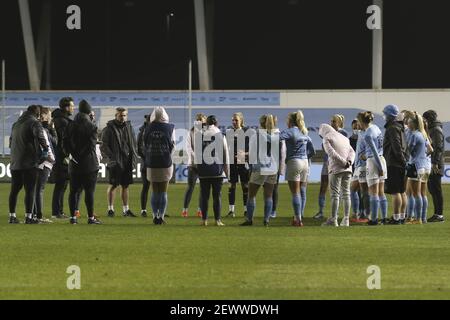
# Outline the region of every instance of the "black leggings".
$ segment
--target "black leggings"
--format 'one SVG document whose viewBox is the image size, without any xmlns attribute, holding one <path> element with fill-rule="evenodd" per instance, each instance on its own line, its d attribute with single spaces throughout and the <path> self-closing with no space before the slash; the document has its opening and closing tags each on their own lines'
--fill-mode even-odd
<svg viewBox="0 0 450 320">
<path fill-rule="evenodd" d="M 32 214 L 35 200 L 36 186 L 38 175 L 38 169 L 32 168 L 33 169 L 21 170 L 11 170 L 11 189 L 9 197 L 9 207 L 10 213 L 15 213 L 17 202 L 17 197 L 23 186 L 25 190 L 25 210 L 27 214 Z"/>
<path fill-rule="evenodd" d="M 51 169 L 44 167 L 43 169 L 38 171 L 38 175 L 36 187 L 35 200 L 35 204 L 33 210 L 33 215 L 35 215 L 38 219 L 42 219 L 43 201 L 45 185 L 46 185 L 47 181 L 51 171 Z"/>
<path fill-rule="evenodd" d="M 56 171 L 54 174 L 55 178 L 55 183 L 52 200 L 52 214 L 54 216 L 63 214 L 64 200 L 64 195 L 66 191 L 69 182 L 67 168 L 65 167 L 56 167 L 56 166 L 52 169 Z"/>
<path fill-rule="evenodd" d="M 429 177 L 428 183 L 428 187 L 429 191 L 432 196 L 434 205 L 434 214 L 437 215 L 443 215 L 443 198 L 441 182 L 442 176 L 438 174 L 431 174 Z"/>
<path fill-rule="evenodd" d="M 94 217 L 94 195 L 96 186 L 98 171 L 88 173 L 72 173 L 70 177 L 70 183 L 69 204 L 71 217 L 74 217 L 75 213 L 75 210 L 80 209 L 77 206 L 81 192 L 84 190 L 85 194 L 85 203 L 87 208 L 87 212 L 89 217 Z"/>
<path fill-rule="evenodd" d="M 141 175 L 143 184 L 142 187 L 140 198 L 141 204 L 141 208 L 142 210 L 146 210 L 146 208 L 148 200 L 148 196 L 150 188 L 150 183 L 147 179 L 146 172 L 146 168 L 147 167 L 143 166 L 143 170 L 141 170 Z"/>
<path fill-rule="evenodd" d="M 216 220 L 221 220 L 221 191 L 223 182 L 223 178 L 200 178 L 201 203 L 202 219 L 206 220 L 208 216 L 208 205 L 210 194 L 211 188 L 212 190 L 213 200 L 213 204 L 214 216 Z"/>
<path fill-rule="evenodd" d="M 184 197 L 184 204 L 183 208 L 188 208 L 189 206 L 196 183 L 199 176 L 196 168 L 192 166 L 188 167 L 188 175 L 187 186 Z M 201 192 L 199 195 L 199 206 L 200 208 L 201 198 Z"/>
</svg>

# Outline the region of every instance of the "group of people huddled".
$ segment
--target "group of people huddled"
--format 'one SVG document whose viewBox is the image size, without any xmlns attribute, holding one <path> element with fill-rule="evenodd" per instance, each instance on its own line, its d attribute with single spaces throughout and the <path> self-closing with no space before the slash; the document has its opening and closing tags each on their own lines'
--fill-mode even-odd
<svg viewBox="0 0 450 320">
<path fill-rule="evenodd" d="M 147 116 L 136 137 L 125 108 L 117 108 L 114 119 L 109 121 L 100 135 L 92 108 L 85 99 L 79 102 L 79 111 L 73 119 L 74 103 L 71 97 L 60 99 L 59 108 L 53 111 L 43 106 L 31 105 L 13 125 L 10 141 L 11 157 L 11 190 L 9 198 L 10 223 L 19 223 L 16 213 L 17 196 L 21 189 L 25 188 L 25 224 L 51 223 L 43 215 L 43 197 L 45 186 L 49 181 L 55 184 L 52 202 L 52 217 L 58 219 L 69 218 L 63 211 L 64 193 L 69 185 L 70 223 L 77 224 L 80 217 L 79 207 L 81 195 L 84 190 L 89 225 L 102 223 L 94 213 L 94 198 L 100 162 L 105 162 L 109 181 L 107 196 L 107 217 L 115 217 L 114 200 L 120 185 L 123 217 L 136 217 L 129 206 L 129 185 L 133 183 L 133 170 L 140 161 L 142 180 L 141 203 L 141 217 L 147 217 L 147 203 L 151 186 L 150 204 L 154 224 L 166 224 L 169 183 L 174 174 L 175 154 L 175 127 L 164 108 L 158 106 Z M 365 223 L 369 225 L 438 222 L 444 221 L 441 182 L 444 170 L 444 136 L 435 111 L 429 110 L 422 115 L 411 111 L 400 111 L 396 105 L 387 105 L 383 111 L 386 123 L 384 136 L 378 126 L 373 123 L 374 115 L 369 111 L 359 113 L 352 123 L 353 133 L 350 137 L 344 129 L 344 117 L 338 114 L 333 116 L 330 124 L 320 124 L 319 134 L 323 141 L 324 159 L 319 196 L 319 212 L 313 217 L 319 220 L 324 218 L 325 197 L 329 186 L 331 198 L 331 214 L 323 226 L 349 226 L 350 222 Z M 239 112 L 232 115 L 232 127 L 224 132 L 219 128 L 218 119 L 213 115 L 197 114 L 195 123 L 185 137 L 186 160 L 188 169 L 188 181 L 183 202 L 182 217 L 189 217 L 188 209 L 197 180 L 200 184 L 197 214 L 205 227 L 208 223 L 209 200 L 212 192 L 214 218 L 216 226 L 223 226 L 221 194 L 224 181 L 228 180 L 229 217 L 235 217 L 236 187 L 239 181 L 242 189 L 245 221 L 240 225 L 253 226 L 258 191 L 262 186 L 264 199 L 263 222 L 267 227 L 271 219 L 277 218 L 278 186 L 281 174 L 288 183 L 292 201 L 292 226 L 302 227 L 307 198 L 306 193 L 312 158 L 315 152 L 302 111 L 289 113 L 286 121 L 287 129 L 280 131 L 277 127 L 277 117 L 271 114 L 261 115 L 258 130 L 245 126 L 244 115 Z M 433 195 L 434 215 L 427 220 L 427 187 Z M 385 193 L 393 195 L 392 217 L 388 219 L 388 203 Z M 340 203 L 345 211 L 342 220 L 338 221 Z"/>
<path fill-rule="evenodd" d="M 384 108 L 385 131 L 383 135 L 379 127 L 373 123 L 374 115 L 370 111 L 359 113 L 352 123 L 353 134 L 347 139 L 348 134 L 343 128 L 344 117 L 340 115 L 333 116 L 331 123 L 333 130 L 328 126 L 322 124 L 321 133 L 324 143 L 324 148 L 328 161 L 324 161 L 319 198 L 319 212 L 313 217 L 318 220 L 324 219 L 325 194 L 329 183 L 331 191 L 332 215 L 324 224 L 338 226 L 336 214 L 340 199 L 344 202 L 344 218 L 340 225 L 348 226 L 350 222 L 368 223 L 368 225 L 389 224 L 421 224 L 429 222 L 444 222 L 441 180 L 444 173 L 444 135 L 442 129 L 442 124 L 438 121 L 436 112 L 432 110 L 426 111 L 423 116 L 413 111 L 404 110 L 400 112 L 396 105 L 389 105 Z M 428 219 L 428 201 L 427 192 L 429 188 L 434 205 L 434 214 Z M 391 194 L 393 201 L 392 217 L 388 220 L 388 202 L 385 194 Z M 340 150 L 348 140 L 352 148 L 345 144 L 348 154 Z M 349 203 L 352 203 L 352 216 L 349 220 Z M 333 167 L 340 163 L 337 172 Z M 331 139 L 327 137 L 331 131 Z M 346 163 L 345 170 L 341 167 Z"/>
</svg>

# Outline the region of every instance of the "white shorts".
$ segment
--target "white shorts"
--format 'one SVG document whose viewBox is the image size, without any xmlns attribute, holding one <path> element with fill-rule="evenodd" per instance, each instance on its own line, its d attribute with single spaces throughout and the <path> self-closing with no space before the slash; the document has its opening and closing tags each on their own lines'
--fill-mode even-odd
<svg viewBox="0 0 450 320">
<path fill-rule="evenodd" d="M 271 175 L 261 175 L 260 172 L 252 172 L 250 176 L 250 178 L 249 182 L 253 184 L 260 185 L 260 186 L 266 184 L 264 183 L 272 184 L 274 184 L 273 185 L 277 183 L 277 174 Z"/>
<path fill-rule="evenodd" d="M 288 181 L 295 181 L 306 182 L 308 181 L 309 173 L 309 164 L 308 159 L 292 159 L 287 162 L 285 179 Z"/>
<path fill-rule="evenodd" d="M 380 156 L 381 164 L 382 166 L 383 176 L 379 176 L 378 170 L 375 159 L 373 158 L 369 158 L 366 163 L 367 167 L 367 183 L 369 187 L 387 179 L 387 168 L 385 158 L 382 156 Z"/>
<path fill-rule="evenodd" d="M 417 170 L 417 178 L 407 178 L 413 181 L 419 181 L 423 183 L 427 182 L 429 178 L 431 171 L 424 168 L 422 168 Z"/>
<path fill-rule="evenodd" d="M 360 183 L 367 183 L 367 174 L 366 167 L 364 166 L 362 167 L 360 167 L 356 168 L 351 179 L 351 182 L 357 181 Z"/>
</svg>

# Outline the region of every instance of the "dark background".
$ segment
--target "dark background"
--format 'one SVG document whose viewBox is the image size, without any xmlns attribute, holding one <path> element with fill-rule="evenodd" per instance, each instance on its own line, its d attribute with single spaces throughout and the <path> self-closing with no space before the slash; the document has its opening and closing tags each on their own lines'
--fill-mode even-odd
<svg viewBox="0 0 450 320">
<path fill-rule="evenodd" d="M 213 8 L 213 89 L 362 89 L 371 87 L 371 52 L 372 42 L 371 31 L 366 28 L 366 9 L 373 1 L 367 0 L 215 0 Z M 168 89 L 187 89 L 188 60 L 193 60 L 193 88 L 198 88 L 194 9 L 192 0 L 50 0 L 52 5 L 51 18 L 51 89 L 105 90 Z M 383 88 L 450 88 L 450 1 L 442 0 L 419 1 L 384 0 L 384 51 Z M 16 0 L 1 0 L 0 5 L 0 59 L 7 60 L 7 90 L 29 89 L 18 4 Z M 80 5 L 82 29 L 70 31 L 66 27 L 66 8 L 72 4 Z M 34 36 L 36 41 L 43 0 L 30 0 Z M 167 28 L 166 15 L 174 13 L 170 20 L 170 33 Z"/>
</svg>

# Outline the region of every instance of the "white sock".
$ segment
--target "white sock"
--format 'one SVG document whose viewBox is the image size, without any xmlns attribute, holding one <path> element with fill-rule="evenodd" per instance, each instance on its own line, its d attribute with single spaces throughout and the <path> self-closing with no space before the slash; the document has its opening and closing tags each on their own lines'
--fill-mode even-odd
<svg viewBox="0 0 450 320">
<path fill-rule="evenodd" d="M 124 205 L 123 208 L 123 212 L 127 212 L 129 210 L 129 206 L 128 205 Z"/>
<path fill-rule="evenodd" d="M 235 206 L 236 205 L 229 205 L 229 211 L 234 212 Z"/>
<path fill-rule="evenodd" d="M 9 216 L 12 217 L 16 217 L 16 213 L 9 213 Z"/>
<path fill-rule="evenodd" d="M 96 218 L 93 216 L 88 218 L 91 220 L 94 220 Z"/>
<path fill-rule="evenodd" d="M 26 215 L 28 219 L 32 219 L 33 216 L 32 213 L 26 213 Z"/>
<path fill-rule="evenodd" d="M 146 209 L 142 209 L 141 212 L 141 213 L 146 212 L 148 211 Z"/>
<path fill-rule="evenodd" d="M 399 219 L 402 220 L 404 220 L 406 215 L 405 213 L 400 213 L 399 215 Z"/>
<path fill-rule="evenodd" d="M 183 212 L 187 212 L 189 210 L 187 208 L 183 208 Z"/>
<path fill-rule="evenodd" d="M 201 212 L 201 208 L 200 207 L 197 209 L 200 213 Z"/>
<path fill-rule="evenodd" d="M 393 219 L 396 221 L 400 220 L 400 214 L 393 214 Z"/>
<path fill-rule="evenodd" d="M 110 210 L 114 211 L 114 205 L 108 205 L 108 210 Z"/>
<path fill-rule="evenodd" d="M 248 211 L 247 210 L 247 206 L 245 204 L 244 206 L 244 212 Z"/>
</svg>

